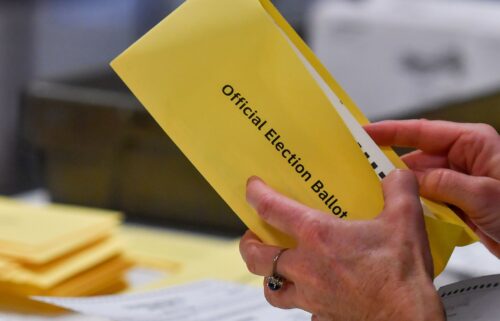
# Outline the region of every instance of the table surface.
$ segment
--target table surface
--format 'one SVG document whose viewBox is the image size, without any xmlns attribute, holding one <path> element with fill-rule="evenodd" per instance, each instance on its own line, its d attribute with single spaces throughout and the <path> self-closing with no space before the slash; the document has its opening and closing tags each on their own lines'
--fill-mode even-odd
<svg viewBox="0 0 500 321">
<path fill-rule="evenodd" d="M 476 243 L 471 245 L 459 248 L 456 248 L 445 270 L 434 281 L 436 288 L 452 283 L 476 277 L 500 273 L 500 260 L 493 255 L 480 243 Z M 109 319 L 71 314 L 55 317 L 53 316 L 49 317 L 8 313 L 0 311 L 0 321 L 44 321 L 48 320 L 65 321 L 110 321 Z M 33 204 L 44 204 L 48 203 L 49 197 L 42 189 L 25 194 L 19 195 L 18 198 Z M 140 269 L 132 269 L 127 276 L 128 280 L 133 284 L 140 285 L 142 279 L 151 277 L 151 273 L 145 273 Z M 152 230 L 157 231 L 162 230 L 166 233 L 172 233 L 171 229 L 154 227 Z M 184 232 L 189 236 L 190 232 Z"/>
</svg>

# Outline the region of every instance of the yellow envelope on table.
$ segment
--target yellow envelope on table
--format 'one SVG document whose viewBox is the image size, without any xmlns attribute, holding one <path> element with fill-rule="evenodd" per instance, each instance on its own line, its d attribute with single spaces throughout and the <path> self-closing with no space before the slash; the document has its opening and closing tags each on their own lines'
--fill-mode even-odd
<svg viewBox="0 0 500 321">
<path fill-rule="evenodd" d="M 245 201 L 245 183 L 250 176 L 257 175 L 280 192 L 309 206 L 329 213 L 341 219 L 369 219 L 378 215 L 384 207 L 380 181 L 394 166 L 405 166 L 390 149 L 380 150 L 362 129 L 367 120 L 303 42 L 268 0 L 189 0 L 111 63 L 111 65 L 155 119 L 246 225 L 267 243 L 288 247 L 295 245 L 293 240 L 265 224 Z M 454 247 L 475 241 L 475 235 L 447 207 L 424 200 L 427 227 L 437 273 L 443 269 Z"/>
<path fill-rule="evenodd" d="M 105 210 L 93 209 L 62 205 L 34 206 L 6 198 L 0 198 L 0 256 L 14 259 L 21 262 L 33 265 L 43 265 L 106 237 L 118 226 L 121 220 L 119 213 Z"/>
</svg>

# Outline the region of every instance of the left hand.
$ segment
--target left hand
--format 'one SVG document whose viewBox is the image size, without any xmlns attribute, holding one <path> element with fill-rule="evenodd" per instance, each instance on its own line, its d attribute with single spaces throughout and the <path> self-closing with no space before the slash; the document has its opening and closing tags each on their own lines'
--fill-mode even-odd
<svg viewBox="0 0 500 321">
<path fill-rule="evenodd" d="M 401 158 L 416 175 L 419 181 L 421 195 L 427 198 L 452 205 L 454 210 L 474 231 L 489 250 L 500 259 L 500 165 L 500 136 L 494 128 L 485 124 L 466 124 L 443 121 L 411 120 L 384 121 L 363 126 L 377 144 L 383 146 L 400 146 L 416 148 L 417 150 L 405 155 Z"/>
<path fill-rule="evenodd" d="M 418 186 L 414 175 L 408 171 L 396 170 L 383 180 L 385 207 L 382 213 L 375 219 L 367 221 L 345 221 L 305 206 L 281 195 L 257 178 L 250 178 L 247 187 L 247 199 L 263 219 L 271 225 L 295 238 L 298 247 L 284 251 L 278 262 L 277 272 L 287 280 L 281 289 L 273 292 L 265 286 L 265 298 L 274 306 L 282 308 L 300 308 L 313 314 L 313 320 L 371 321 L 382 320 L 444 320 L 444 313 L 438 296 L 432 283 L 432 263 L 418 193 Z M 272 271 L 272 262 L 279 249 L 262 243 L 254 233 L 247 231 L 240 243 L 240 251 L 250 272 L 263 276 L 269 276 Z"/>
</svg>

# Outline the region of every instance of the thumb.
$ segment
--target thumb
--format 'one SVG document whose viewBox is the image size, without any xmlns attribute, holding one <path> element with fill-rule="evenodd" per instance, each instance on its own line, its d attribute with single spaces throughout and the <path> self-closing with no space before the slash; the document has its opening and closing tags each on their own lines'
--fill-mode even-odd
<svg viewBox="0 0 500 321">
<path fill-rule="evenodd" d="M 454 205 L 462 209 L 476 226 L 496 241 L 500 241 L 500 217 L 497 212 L 498 210 L 498 201 L 500 198 L 500 181 L 487 177 L 470 176 L 450 169 L 431 169 L 424 172 L 416 172 L 417 177 L 420 185 L 420 193 L 425 197 Z"/>
<path fill-rule="evenodd" d="M 422 217 L 422 207 L 419 199 L 418 184 L 414 174 L 408 170 L 394 170 L 382 181 L 382 187 L 385 201 L 384 210 L 381 215 L 383 217 L 387 217 L 394 221 L 402 221 L 407 222 L 408 219 L 414 222 L 409 226 L 422 226 L 423 222 Z"/>
<path fill-rule="evenodd" d="M 392 236 L 401 241 L 400 246 L 405 247 L 409 244 L 412 244 L 419 249 L 425 268 L 429 275 L 433 275 L 433 265 L 428 242 L 419 194 L 419 189 L 417 180 L 415 176 L 411 171 L 405 170 L 394 170 L 382 181 L 382 187 L 385 201 L 384 208 L 379 217 L 392 225 L 395 229 L 393 231 Z"/>
</svg>

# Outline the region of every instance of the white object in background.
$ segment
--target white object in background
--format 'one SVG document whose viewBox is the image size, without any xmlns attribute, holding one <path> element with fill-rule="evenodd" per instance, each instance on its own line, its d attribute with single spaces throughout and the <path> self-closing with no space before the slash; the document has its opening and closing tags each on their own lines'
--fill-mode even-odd
<svg viewBox="0 0 500 321">
<path fill-rule="evenodd" d="M 482 276 L 487 275 L 500 273 L 500 260 L 494 255 L 481 243 L 478 242 L 467 246 L 454 248 L 455 249 L 445 269 L 434 281 L 436 288 L 452 283 Z"/>
<path fill-rule="evenodd" d="M 406 115 L 443 102 L 481 94 L 500 88 L 500 3 L 484 1 L 435 1 L 374 0 L 370 1 L 319 1 L 311 8 L 307 27 L 310 45 L 323 63 L 357 103 L 366 115 L 373 120 Z"/>
<path fill-rule="evenodd" d="M 136 294 L 105 296 L 89 298 L 63 298 L 35 297 L 36 300 L 66 308 L 83 314 L 99 316 L 121 321 L 232 321 L 237 320 L 266 321 L 270 320 L 279 321 L 307 321 L 311 320 L 311 315 L 300 310 L 283 310 L 275 308 L 269 305 L 262 294 L 262 289 L 220 281 L 202 281 L 151 292 Z"/>
<path fill-rule="evenodd" d="M 448 321 L 498 321 L 500 318 L 500 287 L 500 274 L 471 279 L 449 285 L 439 289 L 439 294 L 445 308 Z"/>
<path fill-rule="evenodd" d="M 139 287 L 148 285 L 163 280 L 168 277 L 167 273 L 163 271 L 147 267 L 136 266 L 128 270 L 126 274 L 126 280 L 129 287 L 133 289 Z"/>
</svg>

